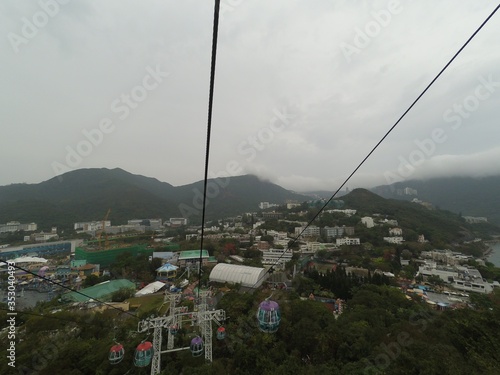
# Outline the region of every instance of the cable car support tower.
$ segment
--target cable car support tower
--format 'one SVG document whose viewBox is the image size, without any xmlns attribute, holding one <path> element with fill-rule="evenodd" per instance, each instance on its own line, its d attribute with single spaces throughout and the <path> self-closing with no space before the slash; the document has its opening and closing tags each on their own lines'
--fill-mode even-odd
<svg viewBox="0 0 500 375">
<path fill-rule="evenodd" d="M 203 291 L 199 293 L 199 304 L 195 305 L 194 312 L 189 312 L 186 306 L 176 307 L 181 299 L 181 295 L 166 292 L 164 302 L 169 304 L 169 314 L 161 317 L 153 317 L 143 320 L 138 323 L 138 332 L 143 333 L 153 331 L 153 355 L 151 365 L 151 375 L 158 375 L 161 371 L 161 355 L 171 352 L 191 349 L 187 347 L 174 348 L 174 342 L 175 330 L 181 329 L 183 322 L 191 322 L 192 326 L 198 326 L 204 345 L 204 352 L 206 361 L 212 362 L 212 341 L 213 337 L 212 326 L 212 322 L 215 322 L 219 327 L 226 318 L 225 310 L 208 310 L 207 298 L 211 293 L 207 291 Z M 167 349 L 162 351 L 162 329 L 166 329 L 167 333 Z"/>
</svg>

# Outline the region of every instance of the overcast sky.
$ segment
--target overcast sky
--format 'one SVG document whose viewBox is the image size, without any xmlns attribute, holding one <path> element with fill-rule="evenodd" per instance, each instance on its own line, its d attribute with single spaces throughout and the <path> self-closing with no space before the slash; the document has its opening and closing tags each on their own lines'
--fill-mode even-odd
<svg viewBox="0 0 500 375">
<path fill-rule="evenodd" d="M 210 175 L 235 175 L 254 173 L 291 190 L 335 190 L 495 7 L 497 1 L 446 1 L 222 0 L 218 47 L 210 161 Z M 37 183 L 78 168 L 122 168 L 132 173 L 153 177 L 177 186 L 203 179 L 205 151 L 213 12 L 213 2 L 205 0 L 161 1 L 85 1 L 51 0 L 29 1 L 5 0 L 0 2 L 0 96 L 1 152 L 0 185 L 22 182 Z M 409 178 L 451 175 L 487 175 L 500 173 L 500 11 L 484 28 L 355 175 L 348 187 L 369 187 Z"/>
</svg>

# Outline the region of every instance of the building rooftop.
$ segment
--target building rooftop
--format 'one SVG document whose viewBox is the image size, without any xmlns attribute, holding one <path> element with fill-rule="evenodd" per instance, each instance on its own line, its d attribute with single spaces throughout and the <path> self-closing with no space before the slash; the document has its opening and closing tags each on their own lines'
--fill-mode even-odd
<svg viewBox="0 0 500 375">
<path fill-rule="evenodd" d="M 181 251 L 179 256 L 179 260 L 193 259 L 200 258 L 200 250 L 187 250 L 185 251 Z M 209 255 L 208 250 L 202 250 L 202 258 L 209 258 Z"/>
<path fill-rule="evenodd" d="M 119 279 L 115 280 L 112 280 L 97 284 L 88 288 L 83 289 L 78 292 L 71 292 L 63 295 L 62 298 L 64 301 L 81 302 L 86 302 L 91 299 L 100 300 L 109 300 L 112 294 L 117 291 L 123 288 L 131 289 L 135 290 L 135 284 L 127 279 Z"/>
</svg>

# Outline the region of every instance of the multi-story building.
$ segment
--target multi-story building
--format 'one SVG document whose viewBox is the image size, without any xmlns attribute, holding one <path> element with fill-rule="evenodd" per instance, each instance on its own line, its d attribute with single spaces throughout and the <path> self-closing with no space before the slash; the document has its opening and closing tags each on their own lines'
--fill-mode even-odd
<svg viewBox="0 0 500 375">
<path fill-rule="evenodd" d="M 448 266 L 439 266 L 433 261 L 427 261 L 424 265 L 419 267 L 417 275 L 421 275 L 425 277 L 436 276 L 456 289 L 469 292 L 470 291 L 481 293 L 490 293 L 497 284 L 491 284 L 484 280 L 479 271 L 473 267 L 457 266 L 450 267 Z"/>
<path fill-rule="evenodd" d="M 103 230 L 103 221 L 93 221 L 89 222 L 78 222 L 74 223 L 74 230 L 79 231 L 88 232 L 92 232 L 96 231 Z M 112 223 L 108 220 L 104 221 L 104 227 L 110 227 Z"/>
<path fill-rule="evenodd" d="M 348 227 L 344 226 L 340 227 L 341 226 L 329 227 L 325 226 L 323 229 L 323 233 L 327 240 L 330 240 L 336 237 L 340 237 L 344 235 L 353 235 L 355 231 L 354 227 Z"/>
<path fill-rule="evenodd" d="M 334 226 L 336 227 L 331 227 L 325 226 L 323 229 L 323 235 L 327 238 L 325 239 L 330 240 L 336 237 L 340 237 L 341 236 L 344 234 L 344 227 Z"/>
<path fill-rule="evenodd" d="M 283 216 L 283 214 L 279 212 L 271 211 L 273 212 L 263 212 L 262 215 L 264 219 L 281 219 Z"/>
<path fill-rule="evenodd" d="M 36 231 L 37 229 L 37 225 L 38 224 L 34 223 L 23 224 L 17 221 L 12 221 L 5 224 L 0 224 L 0 233 L 4 233 L 20 231 L 22 230 L 25 231 Z"/>
<path fill-rule="evenodd" d="M 279 269 L 284 269 L 286 263 L 292 259 L 293 253 L 291 250 L 283 249 L 271 249 L 262 251 L 262 265 L 272 265 Z"/>
<path fill-rule="evenodd" d="M 360 239 L 358 238 L 353 238 L 346 237 L 342 238 L 337 238 L 336 240 L 336 244 L 337 246 L 348 245 L 360 245 Z"/>
<path fill-rule="evenodd" d="M 170 218 L 169 221 L 170 226 L 176 227 L 179 226 L 187 225 L 188 223 L 188 219 L 186 218 Z"/>
<path fill-rule="evenodd" d="M 163 224 L 163 223 L 162 219 L 131 219 L 133 220 L 128 220 L 127 224 L 130 225 L 142 225 L 146 227 L 148 227 L 152 230 L 156 230 L 162 228 Z"/>
<path fill-rule="evenodd" d="M 312 225 L 308 227 L 295 227 L 295 231 L 294 232 L 296 236 L 307 237 L 319 237 L 320 235 L 320 228 Z"/>
</svg>

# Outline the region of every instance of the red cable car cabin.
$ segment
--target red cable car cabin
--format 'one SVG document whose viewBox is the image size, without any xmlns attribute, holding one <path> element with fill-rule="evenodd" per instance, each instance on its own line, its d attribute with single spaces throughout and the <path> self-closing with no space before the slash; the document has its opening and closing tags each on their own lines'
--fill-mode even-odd
<svg viewBox="0 0 500 375">
<path fill-rule="evenodd" d="M 116 343 L 116 345 L 112 346 L 110 350 L 108 358 L 110 362 L 110 364 L 117 364 L 121 362 L 123 360 L 124 356 L 124 348 L 122 344 Z"/>
<path fill-rule="evenodd" d="M 142 341 L 137 347 L 135 351 L 134 360 L 134 362 L 135 366 L 140 367 L 144 367 L 148 366 L 151 362 L 153 354 L 153 346 L 151 342 L 147 341 L 146 342 Z"/>
</svg>

